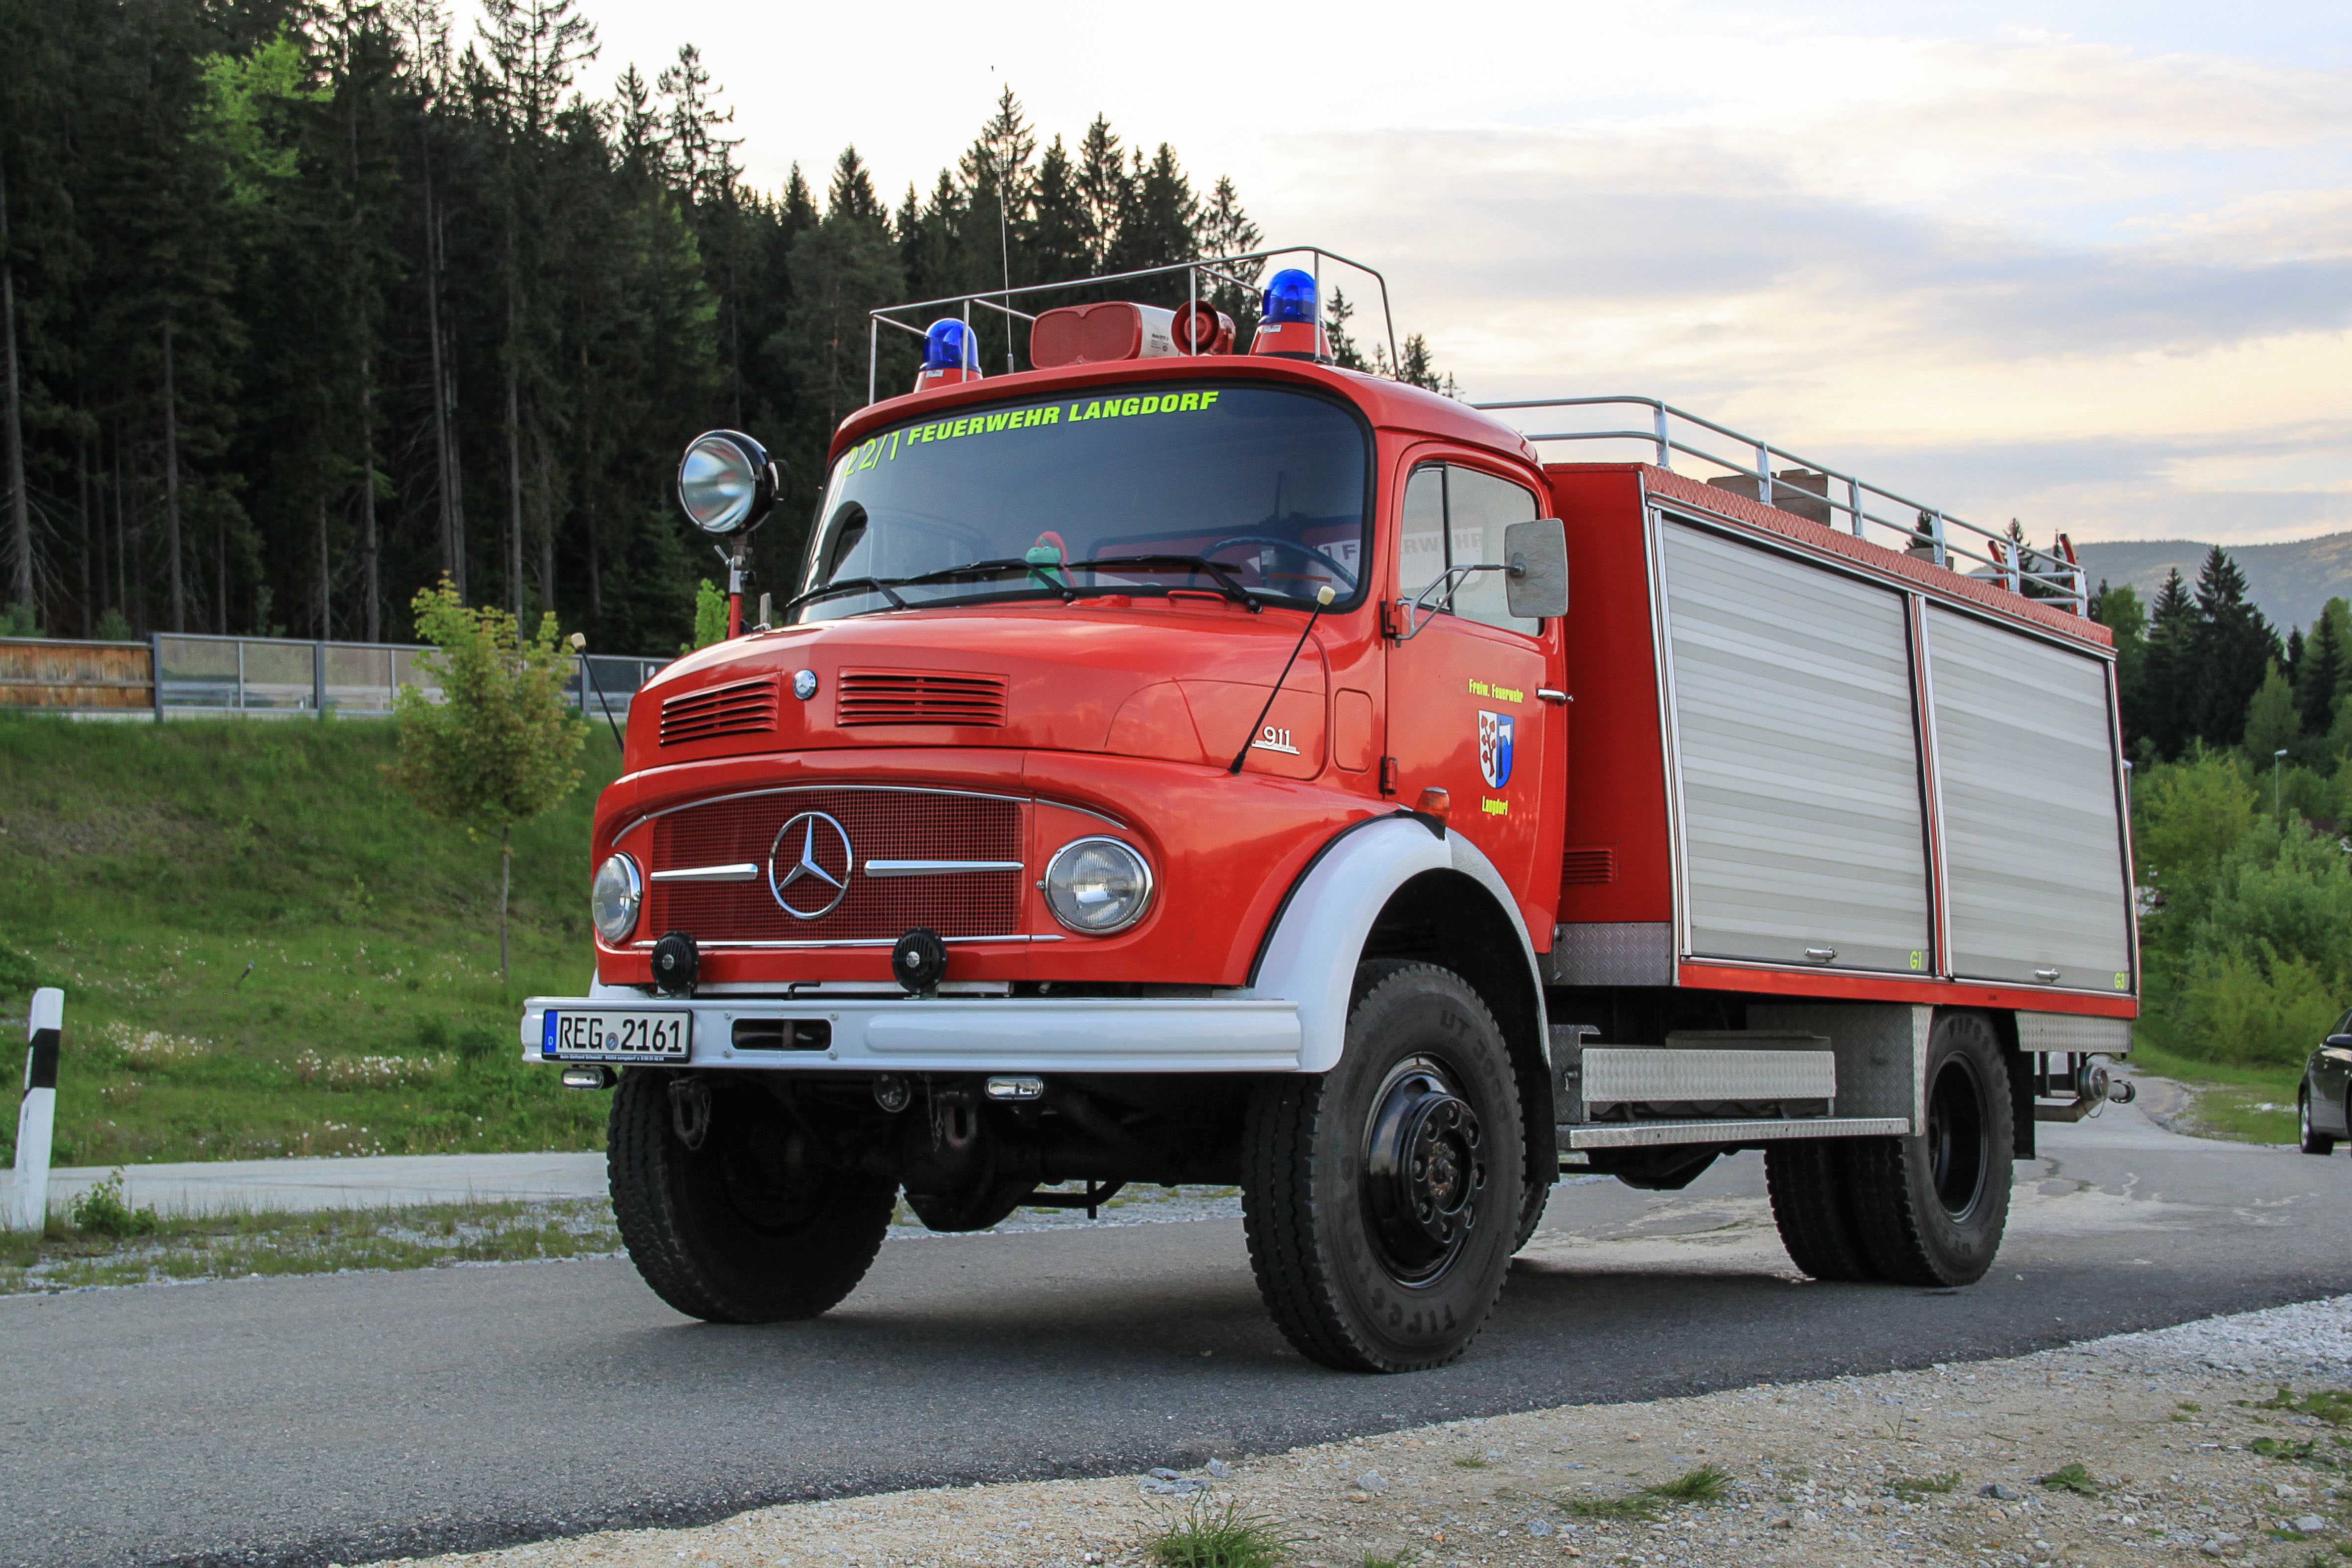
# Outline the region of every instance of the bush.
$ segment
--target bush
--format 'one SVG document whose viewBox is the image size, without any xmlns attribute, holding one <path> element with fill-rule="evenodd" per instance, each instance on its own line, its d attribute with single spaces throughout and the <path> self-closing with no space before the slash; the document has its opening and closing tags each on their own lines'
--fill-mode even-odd
<svg viewBox="0 0 2352 1568">
<path fill-rule="evenodd" d="M 0 998 L 11 998 L 27 995 L 43 983 L 32 960 L 4 944 L 0 944 Z"/>
<path fill-rule="evenodd" d="M 2201 752 L 2182 763 L 2154 769 L 2135 800 L 2135 835 L 2142 879 L 2161 895 L 2158 912 L 2143 922 L 2148 1032 L 2157 1042 L 2188 1056 L 2251 1066 L 2299 1065 L 2352 994 L 2352 859 L 2335 840 L 2314 834 L 2295 812 L 2283 823 L 2258 810 L 2259 793 L 2240 759 Z"/>
<path fill-rule="evenodd" d="M 153 1234 L 161 1221 L 152 1207 L 131 1208 L 123 1198 L 123 1173 L 119 1169 L 70 1201 L 68 1213 L 73 1227 L 87 1234 L 126 1238 Z"/>
</svg>

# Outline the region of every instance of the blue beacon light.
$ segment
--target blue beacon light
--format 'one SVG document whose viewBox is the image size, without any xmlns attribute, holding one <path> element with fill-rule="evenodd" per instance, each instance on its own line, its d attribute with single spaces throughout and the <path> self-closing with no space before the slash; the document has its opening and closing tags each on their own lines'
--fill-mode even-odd
<svg viewBox="0 0 2352 1568">
<path fill-rule="evenodd" d="M 1261 321 L 1252 346 L 1252 353 L 1312 360 L 1328 359 L 1319 315 L 1317 283 L 1313 276 L 1304 269 L 1286 268 L 1275 274 L 1263 292 Z"/>
<path fill-rule="evenodd" d="M 978 346 L 966 321 L 953 317 L 938 320 L 926 331 L 922 365 L 916 384 L 917 391 L 982 378 L 978 361 Z"/>
</svg>

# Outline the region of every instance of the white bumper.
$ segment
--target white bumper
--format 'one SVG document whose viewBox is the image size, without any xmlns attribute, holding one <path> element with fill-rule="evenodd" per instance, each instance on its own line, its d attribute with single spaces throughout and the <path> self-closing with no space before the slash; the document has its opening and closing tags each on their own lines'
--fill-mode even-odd
<svg viewBox="0 0 2352 1568">
<path fill-rule="evenodd" d="M 546 1046 L 550 1011 L 641 1007 L 692 1014 L 689 1064 L 750 1069 L 989 1073 L 1196 1073 L 1299 1071 L 1302 1035 L 1297 1003 L 1278 999 L 1209 998 L 1118 1000 L 956 996 L 876 1000 L 762 998 L 738 994 L 669 1003 L 629 994 L 626 1001 L 609 994 L 594 998 L 527 998 L 520 1033 L 526 1060 L 555 1062 Z M 740 1048 L 734 1044 L 738 1021 L 823 1021 L 830 1040 L 820 1049 Z"/>
</svg>

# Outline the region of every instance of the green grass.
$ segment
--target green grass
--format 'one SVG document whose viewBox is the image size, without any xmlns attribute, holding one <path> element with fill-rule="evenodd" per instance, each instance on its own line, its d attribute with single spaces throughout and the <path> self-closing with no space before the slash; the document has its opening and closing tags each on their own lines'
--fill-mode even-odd
<svg viewBox="0 0 2352 1568">
<path fill-rule="evenodd" d="M 1632 1493 L 1613 1498 L 1568 1500 L 1563 1506 L 1572 1517 L 1596 1521 L 1641 1522 L 1654 1519 L 1669 1503 L 1714 1503 L 1727 1496 L 1732 1477 L 1711 1463 L 1670 1480 L 1644 1485 Z"/>
<path fill-rule="evenodd" d="M 2288 1386 L 2281 1385 L 2272 1399 L 2259 1402 L 2237 1401 L 2248 1408 L 2278 1410 L 2310 1415 L 2332 1426 L 2342 1427 L 2352 1424 L 2352 1391 L 2322 1389 L 2297 1397 Z"/>
<path fill-rule="evenodd" d="M 1643 1492 L 1612 1498 L 1567 1500 L 1564 1506 L 1571 1517 L 1596 1521 L 1639 1522 L 1654 1518 L 1663 1507 L 1657 1499 Z"/>
<path fill-rule="evenodd" d="M 1293 1542 L 1280 1534 L 1272 1521 L 1242 1512 L 1238 1502 L 1228 1502 L 1219 1510 L 1197 1505 L 1146 1546 L 1149 1560 L 1166 1568 L 1267 1568 L 1288 1560 Z"/>
<path fill-rule="evenodd" d="M 1726 1494 L 1731 1477 L 1710 1462 L 1673 1480 L 1645 1486 L 1640 1489 L 1647 1495 L 1667 1502 L 1715 1502 Z"/>
<path fill-rule="evenodd" d="M 2181 1082 L 2195 1097 L 2180 1130 L 2222 1140 L 2276 1144 L 2294 1142 L 2297 1138 L 2295 1103 L 2302 1075 L 2300 1067 L 2274 1067 L 2212 1062 L 2149 1046 L 2141 1035 L 2130 1059 L 2139 1070 Z"/>
<path fill-rule="evenodd" d="M 1956 1489 L 1960 1479 L 1959 1471 L 1953 1471 L 1932 1477 L 1895 1477 L 1886 1481 L 1887 1489 L 1904 1500 L 1915 1501 L 1922 1496 L 1948 1494 Z"/>
<path fill-rule="evenodd" d="M 0 1231 L 0 1294 L 44 1293 L 80 1288 L 374 1269 L 410 1269 L 470 1262 L 508 1261 L 605 1255 L 621 1248 L 609 1207 L 602 1199 L 441 1205 L 402 1209 L 247 1213 L 194 1218 L 160 1216 L 141 1208 L 127 1226 L 104 1208 L 80 1205 L 73 1222 L 53 1216 L 45 1236 Z"/>
<path fill-rule="evenodd" d="M 515 833 L 511 982 L 498 977 L 498 848 L 425 818 L 383 781 L 396 742 L 389 722 L 298 721 L 99 724 L 0 714 L 0 1016 L 21 1009 L 32 984 L 62 984 L 68 995 L 54 1155 L 59 1166 L 321 1154 L 599 1148 L 605 1097 L 562 1090 L 552 1074 L 523 1067 L 515 1026 L 524 994 L 578 990 L 590 970 L 585 861 L 594 791 L 617 770 L 610 738 L 591 731 L 582 786 L 558 809 Z M 13 1156 L 14 1118 L 0 1126 L 0 1161 Z"/>
</svg>

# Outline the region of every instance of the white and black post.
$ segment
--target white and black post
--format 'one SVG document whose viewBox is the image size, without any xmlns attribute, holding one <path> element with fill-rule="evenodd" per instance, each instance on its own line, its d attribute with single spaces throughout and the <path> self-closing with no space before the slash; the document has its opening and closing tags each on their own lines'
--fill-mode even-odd
<svg viewBox="0 0 2352 1568">
<path fill-rule="evenodd" d="M 32 992 L 24 1087 L 16 1148 L 11 1226 L 38 1235 L 45 1227 L 62 1021 L 62 990 L 47 986 Z"/>
</svg>

